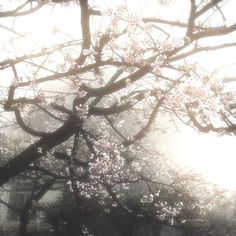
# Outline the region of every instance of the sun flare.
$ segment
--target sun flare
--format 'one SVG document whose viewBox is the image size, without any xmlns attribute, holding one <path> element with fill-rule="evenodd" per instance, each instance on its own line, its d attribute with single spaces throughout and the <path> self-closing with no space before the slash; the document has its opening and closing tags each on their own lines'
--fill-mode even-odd
<svg viewBox="0 0 236 236">
<path fill-rule="evenodd" d="M 167 150 L 168 155 L 176 162 L 184 166 L 188 169 L 198 172 L 207 178 L 207 180 L 224 188 L 232 189 L 236 189 L 236 181 L 235 183 L 236 175 L 235 169 L 236 163 L 236 157 L 234 153 L 235 148 L 235 144 L 236 138 L 233 136 L 218 136 L 214 134 L 201 135 L 196 133 L 191 130 L 188 130 L 181 133 L 174 134 L 174 138 L 166 138 L 166 142 L 170 144 L 169 146 L 169 150 Z"/>
</svg>

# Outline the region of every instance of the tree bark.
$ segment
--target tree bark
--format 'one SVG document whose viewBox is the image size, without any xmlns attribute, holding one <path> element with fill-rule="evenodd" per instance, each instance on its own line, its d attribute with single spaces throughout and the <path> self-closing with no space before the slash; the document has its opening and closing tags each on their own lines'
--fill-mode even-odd
<svg viewBox="0 0 236 236">
<path fill-rule="evenodd" d="M 24 210 L 22 211 L 21 212 L 19 218 L 20 218 L 19 227 L 19 236 L 27 236 L 27 228 L 29 220 L 29 212 L 28 210 Z"/>
<path fill-rule="evenodd" d="M 78 118 L 71 116 L 62 126 L 53 132 L 43 137 L 33 144 L 31 145 L 0 168 L 0 186 L 4 185 L 9 180 L 17 176 L 24 171 L 25 171 L 30 164 L 44 156 L 46 152 L 50 150 L 54 147 L 62 143 L 72 136 L 76 130 L 76 126 L 78 123 Z"/>
</svg>

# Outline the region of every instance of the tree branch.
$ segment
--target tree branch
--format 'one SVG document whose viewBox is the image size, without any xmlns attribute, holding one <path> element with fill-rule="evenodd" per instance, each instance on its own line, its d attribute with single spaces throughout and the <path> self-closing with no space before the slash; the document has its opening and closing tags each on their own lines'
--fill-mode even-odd
<svg viewBox="0 0 236 236">
<path fill-rule="evenodd" d="M 28 168 L 29 165 L 40 158 L 45 155 L 46 152 L 50 150 L 54 147 L 62 143 L 72 136 L 75 132 L 75 128 L 78 122 L 78 118 L 71 116 L 62 126 L 53 132 L 48 134 L 48 135 L 43 137 L 33 144 L 31 145 L 19 154 L 14 157 L 4 165 L 0 167 L 0 187 L 4 184 L 10 179 L 17 176 Z"/>
<path fill-rule="evenodd" d="M 38 2 L 37 6 L 30 8 L 31 9 L 21 11 L 28 3 L 29 5 L 31 1 L 27 1 L 15 9 L 11 11 L 0 12 L 0 18 L 15 17 L 23 16 L 31 14 L 35 12 L 41 8 L 45 5 L 51 1 L 47 0 L 43 0 Z"/>
<path fill-rule="evenodd" d="M 191 2 L 191 8 L 188 22 L 188 26 L 186 34 L 186 36 L 190 38 L 191 39 L 194 29 L 195 25 L 195 17 L 196 9 L 195 0 L 190 0 Z"/>
<path fill-rule="evenodd" d="M 217 5 L 219 3 L 223 1 L 224 0 L 212 0 L 207 4 L 203 7 L 203 8 L 196 12 L 196 18 L 202 15 L 210 9 Z"/>
<path fill-rule="evenodd" d="M 18 108 L 14 108 L 13 110 L 14 110 L 15 117 L 17 122 L 21 129 L 30 134 L 34 136 L 41 137 L 46 136 L 48 133 L 37 131 L 30 127 L 26 125 L 22 118 L 20 111 Z"/>
</svg>

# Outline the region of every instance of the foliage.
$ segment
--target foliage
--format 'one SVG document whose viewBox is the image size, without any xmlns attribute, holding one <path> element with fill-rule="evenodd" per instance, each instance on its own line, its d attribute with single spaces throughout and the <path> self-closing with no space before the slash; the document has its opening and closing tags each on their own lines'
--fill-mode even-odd
<svg viewBox="0 0 236 236">
<path fill-rule="evenodd" d="M 220 235 L 227 232 L 227 235 L 233 235 L 234 225 L 233 217 L 230 204 L 222 198 L 215 207 L 202 209 L 204 204 L 196 199 L 184 199 L 180 196 L 184 208 L 178 213 L 176 213 L 170 224 L 166 218 L 156 219 L 157 210 L 155 201 L 140 201 L 139 197 L 128 198 L 121 200 L 122 205 L 114 205 L 114 201 L 104 201 L 101 205 L 100 198 L 93 197 L 89 199 L 84 197 L 80 197 L 76 204 L 72 193 L 66 191 L 62 197 L 57 201 L 51 204 L 42 207 L 46 220 L 52 227 L 55 235 L 104 235 L 110 235 L 115 232 L 119 235 L 130 235 L 142 228 L 151 230 L 156 233 L 164 231 L 163 227 L 171 226 L 180 233 L 188 235 Z M 163 214 L 171 214 L 171 200 L 164 196 L 160 196 L 158 200 L 163 199 L 163 205 L 165 200 L 167 205 L 162 207 Z M 176 201 L 176 195 L 171 194 L 172 201 Z M 211 199 L 208 204 L 212 204 L 216 200 Z M 123 206 L 127 206 L 126 210 Z"/>
</svg>

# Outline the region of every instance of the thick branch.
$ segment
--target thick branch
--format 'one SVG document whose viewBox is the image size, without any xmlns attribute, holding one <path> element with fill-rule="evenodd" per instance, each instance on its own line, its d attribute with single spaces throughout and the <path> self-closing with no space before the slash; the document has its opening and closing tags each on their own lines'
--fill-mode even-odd
<svg viewBox="0 0 236 236">
<path fill-rule="evenodd" d="M 220 133 L 231 133 L 236 131 L 236 125 L 234 125 L 234 124 L 227 127 L 215 127 L 211 124 L 210 124 L 203 126 L 197 119 L 193 113 L 194 112 L 191 112 L 189 105 L 186 105 L 186 110 L 187 108 L 188 115 L 190 119 L 193 124 L 200 132 L 205 133 L 213 132 Z"/>
<path fill-rule="evenodd" d="M 16 120 L 21 129 L 30 134 L 34 136 L 41 137 L 48 135 L 46 134 L 48 133 L 37 131 L 25 124 L 25 123 L 22 118 L 20 111 L 18 108 L 14 108 L 14 112 Z"/>
<path fill-rule="evenodd" d="M 195 20 L 195 15 L 196 9 L 195 0 L 191 0 L 191 7 L 190 14 L 188 22 L 188 26 L 186 34 L 190 39 L 192 35 L 194 30 Z"/>
<path fill-rule="evenodd" d="M 223 1 L 224 0 L 212 0 L 207 4 L 203 7 L 203 8 L 196 12 L 196 17 L 198 17 L 205 13 L 206 12 L 210 9 L 217 5 L 219 3 Z"/>
<path fill-rule="evenodd" d="M 78 65 L 82 65 L 86 59 L 87 56 L 85 55 L 84 50 L 90 48 L 91 41 L 90 28 L 90 13 L 88 7 L 88 0 L 80 0 L 81 14 L 81 19 L 82 37 L 83 39 L 81 52 L 79 57 L 76 61 L 76 62 Z"/>
<path fill-rule="evenodd" d="M 130 100 L 125 103 L 124 103 L 120 105 L 115 104 L 109 107 L 101 108 L 103 107 L 98 107 L 90 106 L 89 109 L 89 115 L 99 116 L 106 116 L 116 114 L 118 114 L 127 110 L 133 107 L 135 104 L 136 103 L 144 99 L 145 97 L 145 93 L 143 92 L 141 92 L 131 98 L 130 99 Z"/>
<path fill-rule="evenodd" d="M 82 45 L 83 49 L 88 49 L 90 46 L 91 39 L 90 30 L 90 25 L 89 21 L 90 17 L 88 6 L 88 0 L 80 0 L 81 14 L 81 25 L 82 29 L 83 41 Z"/>
<path fill-rule="evenodd" d="M 113 93 L 122 89 L 126 87 L 127 86 L 127 82 L 133 83 L 135 82 L 144 76 L 149 72 L 150 68 L 149 66 L 146 66 L 138 70 L 132 74 L 114 83 L 108 85 L 104 87 L 96 88 L 82 87 L 88 94 L 91 97 L 98 97 L 107 95 Z"/>
<path fill-rule="evenodd" d="M 21 173 L 27 169 L 30 164 L 44 156 L 46 152 L 50 150 L 54 147 L 62 143 L 72 136 L 74 134 L 78 121 L 76 117 L 71 116 L 62 126 L 53 132 L 43 137 L 39 140 L 33 144 L 31 145 L 19 154 L 17 155 L 7 163 L 0 167 L 0 185 L 4 184 L 9 180 L 17 176 Z"/>
<path fill-rule="evenodd" d="M 197 33 L 193 34 L 192 39 L 194 40 L 198 40 L 203 38 L 210 37 L 226 35 L 230 33 L 231 33 L 236 30 L 236 23 L 232 24 L 232 25 L 228 27 L 223 27 L 225 26 L 214 28 L 215 29 L 209 28 L 209 29 L 202 32 Z"/>
</svg>

